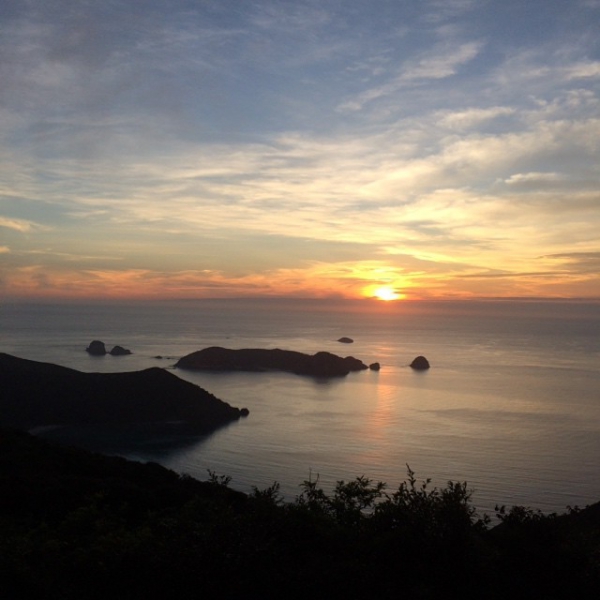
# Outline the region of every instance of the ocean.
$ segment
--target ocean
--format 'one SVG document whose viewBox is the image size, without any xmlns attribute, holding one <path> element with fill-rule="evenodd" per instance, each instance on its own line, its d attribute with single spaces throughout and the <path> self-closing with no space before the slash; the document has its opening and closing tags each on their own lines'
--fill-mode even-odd
<svg viewBox="0 0 600 600">
<path fill-rule="evenodd" d="M 363 476 L 386 483 L 392 493 L 406 477 L 408 464 L 419 480 L 432 479 L 431 485 L 444 486 L 447 481 L 467 481 L 479 512 L 493 514 L 495 505 L 525 505 L 546 512 L 564 512 L 567 506 L 584 506 L 600 499 L 600 303 L 577 301 L 497 301 L 393 302 L 271 299 L 76 303 L 0 303 L 0 351 L 24 358 L 58 364 L 88 372 L 132 371 L 158 365 L 200 386 L 234 406 L 249 408 L 250 416 L 204 437 L 144 441 L 126 440 L 109 451 L 138 461 L 152 461 L 204 480 L 210 471 L 231 477 L 231 486 L 244 492 L 278 483 L 285 498 L 294 499 L 304 480 L 317 478 L 327 491 L 338 481 Z M 177 358 L 213 344 L 231 348 L 280 348 L 312 353 L 323 350 L 381 364 L 381 370 L 352 373 L 343 378 L 320 380 L 283 373 L 197 373 L 173 369 Z M 133 350 L 130 356 L 89 357 L 84 348 L 94 339 Z M 426 356 L 432 367 L 426 372 L 415 372 L 407 365 L 418 355 Z M 355 340 L 351 345 L 336 341 L 343 335 Z"/>
</svg>

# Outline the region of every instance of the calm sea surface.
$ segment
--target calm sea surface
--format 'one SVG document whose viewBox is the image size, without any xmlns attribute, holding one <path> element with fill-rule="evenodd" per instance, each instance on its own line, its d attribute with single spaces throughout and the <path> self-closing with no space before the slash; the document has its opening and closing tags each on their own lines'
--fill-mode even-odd
<svg viewBox="0 0 600 600">
<path fill-rule="evenodd" d="M 366 363 L 381 362 L 381 372 L 365 371 L 325 382 L 281 373 L 210 374 L 173 371 L 233 405 L 250 408 L 250 416 L 203 438 L 192 438 L 174 447 L 166 438 L 136 445 L 131 442 L 120 453 L 132 459 L 155 462 L 205 480 L 208 469 L 232 477 L 232 487 L 246 491 L 278 481 L 285 496 L 292 500 L 303 480 L 318 476 L 325 487 L 362 475 L 387 482 L 392 490 L 405 479 L 407 463 L 420 479 L 429 478 L 440 487 L 448 480 L 467 481 L 474 492 L 473 500 L 479 511 L 492 513 L 495 504 L 522 504 L 548 511 L 564 511 L 567 505 L 586 505 L 600 499 L 600 304 L 569 302 L 394 303 L 295 301 L 212 301 L 133 304 L 0 304 L 0 350 L 23 358 L 51 362 L 85 371 L 131 371 L 158 365 L 170 370 L 178 357 L 207 346 L 281 348 L 313 353 L 322 350 L 357 357 Z M 89 357 L 84 348 L 94 339 L 130 348 L 134 354 L 126 357 Z M 428 372 L 415 372 L 406 366 L 419 354 L 426 355 L 432 366 Z M 355 339 L 353 345 L 336 342 L 343 335 Z"/>
</svg>

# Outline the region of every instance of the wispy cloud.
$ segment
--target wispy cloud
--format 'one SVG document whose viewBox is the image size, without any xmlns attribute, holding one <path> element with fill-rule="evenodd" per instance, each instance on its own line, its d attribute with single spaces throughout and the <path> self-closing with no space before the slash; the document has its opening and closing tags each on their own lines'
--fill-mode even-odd
<svg viewBox="0 0 600 600">
<path fill-rule="evenodd" d="M 347 100 L 338 106 L 338 111 L 343 112 L 360 110 L 369 103 L 380 98 L 396 94 L 408 85 L 422 83 L 427 80 L 435 80 L 444 79 L 456 74 L 459 68 L 475 58 L 481 47 L 480 42 L 466 42 L 454 48 L 442 46 L 427 52 L 419 57 L 406 61 L 395 76 L 385 83 L 362 92 L 354 98 Z"/>
<path fill-rule="evenodd" d="M 487 122 L 503 117 L 515 115 L 517 111 L 514 107 L 508 107 L 495 106 L 487 108 L 472 108 L 465 110 L 443 112 L 439 114 L 439 126 L 457 131 L 471 129 L 477 127 Z"/>
<path fill-rule="evenodd" d="M 11 218 L 4 217 L 0 215 L 0 227 L 2 227 L 16 231 L 21 233 L 25 233 L 33 231 L 33 230 L 43 228 L 43 226 L 33 222 L 21 219 Z"/>
<path fill-rule="evenodd" d="M 573 252 L 569 253 L 556 254 L 542 257 L 542 258 L 556 262 L 562 265 L 563 270 L 576 274 L 597 276 L 600 271 L 600 252 Z"/>
<path fill-rule="evenodd" d="M 400 76 L 399 81 L 403 82 L 422 79 L 440 79 L 452 76 L 457 73 L 458 69 L 475 58 L 481 49 L 481 43 L 477 42 L 469 42 L 462 44 L 456 48 L 438 48 L 432 53 L 407 64 Z"/>
</svg>

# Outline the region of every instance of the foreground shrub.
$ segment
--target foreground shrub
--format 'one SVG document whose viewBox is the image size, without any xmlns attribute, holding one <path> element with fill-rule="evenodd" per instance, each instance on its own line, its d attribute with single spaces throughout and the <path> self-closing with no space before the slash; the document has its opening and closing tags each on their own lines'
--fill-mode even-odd
<svg viewBox="0 0 600 600">
<path fill-rule="evenodd" d="M 348 482 L 339 480 L 330 494 L 320 487 L 318 477 L 304 482 L 296 501 L 284 503 L 277 483 L 247 495 L 229 489 L 230 478 L 210 472 L 207 483 L 178 475 L 157 465 L 144 465 L 51 445 L 22 434 L 0 432 L 0 589 L 3 598 L 130 600 L 175 597 L 179 599 L 308 596 L 315 598 L 453 598 L 600 598 L 600 505 L 556 517 L 526 508 L 497 509 L 500 524 L 491 528 L 489 518 L 477 515 L 466 483 L 449 482 L 442 488 L 431 487 L 430 481 L 417 482 L 414 472 L 408 467 L 407 478 L 391 493 L 385 484 L 362 476 Z"/>
</svg>

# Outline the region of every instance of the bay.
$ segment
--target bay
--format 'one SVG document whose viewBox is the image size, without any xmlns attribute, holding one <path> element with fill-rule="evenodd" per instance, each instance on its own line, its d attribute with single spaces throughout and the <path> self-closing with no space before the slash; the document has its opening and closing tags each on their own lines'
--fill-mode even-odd
<svg viewBox="0 0 600 600">
<path fill-rule="evenodd" d="M 360 301 L 260 300 L 204 300 L 200 301 L 63 303 L 1 303 L 0 308 L 0 351 L 83 370 L 103 372 L 133 370 L 156 366 L 172 369 L 177 358 L 206 346 L 282 348 L 312 353 L 323 350 L 382 364 L 382 370 L 353 373 L 344 378 L 318 380 L 281 373 L 198 373 L 174 370 L 175 374 L 197 384 L 234 406 L 250 408 L 250 416 L 203 438 L 195 438 L 174 446 L 162 438 L 121 452 L 130 459 L 155 462 L 205 480 L 208 469 L 232 477 L 232 486 L 244 491 L 278 482 L 288 500 L 298 494 L 302 480 L 318 477 L 325 488 L 360 475 L 387 482 L 392 489 L 406 477 L 407 464 L 420 478 L 432 478 L 432 485 L 443 486 L 447 480 L 467 481 L 474 492 L 473 502 L 481 511 L 491 513 L 495 504 L 522 504 L 546 511 L 564 511 L 567 505 L 584 505 L 600 500 L 600 483 L 597 474 L 600 463 L 600 304 L 591 302 L 518 301 L 389 303 Z M 132 349 L 131 357 L 90 357 L 84 350 L 93 338 Z M 407 366 L 419 354 L 427 356 L 433 368 L 426 372 L 415 372 Z M 354 339 L 353 345 L 336 342 L 343 335 Z"/>
</svg>

